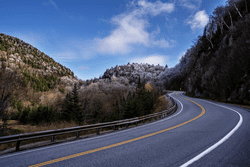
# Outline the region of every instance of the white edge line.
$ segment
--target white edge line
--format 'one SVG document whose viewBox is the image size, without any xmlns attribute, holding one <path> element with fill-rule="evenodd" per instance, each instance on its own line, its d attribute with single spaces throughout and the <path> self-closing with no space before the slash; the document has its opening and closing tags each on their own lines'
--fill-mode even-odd
<svg viewBox="0 0 250 167">
<path fill-rule="evenodd" d="M 223 143 L 235 133 L 236 131 L 241 125 L 243 121 L 242 115 L 237 111 L 233 109 L 220 105 L 210 102 L 203 100 L 201 101 L 203 101 L 225 108 L 231 110 L 235 112 L 239 115 L 240 119 L 236 126 L 225 136 L 223 138 L 213 145 L 198 155 L 185 163 L 182 165 L 180 166 L 182 167 L 186 167 L 191 164 L 198 160 L 210 152 Z"/>
<path fill-rule="evenodd" d="M 76 141 L 70 142 L 66 142 L 61 144 L 57 144 L 52 146 L 45 146 L 45 147 L 32 150 L 20 152 L 21 153 L 14 153 L 9 155 L 3 156 L 0 157 L 0 159 L 10 157 L 19 155 L 32 152 L 48 149 L 52 148 L 66 145 L 70 144 L 79 143 L 77 142 L 82 142 L 95 139 L 101 138 L 122 133 L 132 130 L 140 128 L 151 125 L 165 121 L 174 117 L 178 115 L 182 112 L 183 108 L 183 106 L 181 102 L 177 99 L 171 96 L 173 98 L 178 101 L 181 105 L 181 110 L 177 113 L 170 117 L 165 118 L 161 120 L 148 124 L 139 126 L 140 127 L 135 127 L 130 129 L 119 131 L 121 132 L 116 132 L 112 133 L 99 136 L 87 138 L 85 139 L 81 139 Z"/>
</svg>

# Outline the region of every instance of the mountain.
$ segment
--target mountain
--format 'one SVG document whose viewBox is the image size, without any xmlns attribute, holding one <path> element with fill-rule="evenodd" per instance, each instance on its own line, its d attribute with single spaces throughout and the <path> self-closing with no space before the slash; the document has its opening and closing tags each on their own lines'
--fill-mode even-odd
<svg viewBox="0 0 250 167">
<path fill-rule="evenodd" d="M 0 33 L 0 78 L 1 102 L 0 106 L 6 105 L 7 101 L 6 98 L 8 97 L 8 102 L 15 100 L 20 101 L 21 99 L 24 106 L 33 104 L 56 105 L 55 102 L 63 99 L 65 95 L 64 91 L 67 84 L 73 86 L 74 83 L 79 81 L 74 77 L 74 73 L 68 68 L 56 62 L 50 57 L 29 44 L 15 37 L 14 37 Z M 5 104 L 3 101 L 5 96 Z"/>
<path fill-rule="evenodd" d="M 181 90 L 181 89 L 186 91 L 188 95 L 199 97 L 215 99 L 222 101 L 250 104 L 250 23 L 250 0 L 228 0 L 226 6 L 218 6 L 210 17 L 209 23 L 205 26 L 203 35 L 198 37 L 192 47 L 186 51 L 185 55 L 181 58 L 180 63 L 173 68 L 166 69 L 158 77 L 162 84 L 167 89 Z"/>
<path fill-rule="evenodd" d="M 157 80 L 158 75 L 166 68 L 167 68 L 167 64 L 165 68 L 164 67 L 159 65 L 159 64 L 155 66 L 156 65 L 145 64 L 131 63 L 133 64 L 128 63 L 127 65 L 116 66 L 116 67 L 109 69 L 106 70 L 102 77 L 103 79 L 106 78 L 110 79 L 121 78 L 126 78 L 130 81 L 128 82 L 133 85 L 138 83 L 139 78 L 140 76 L 141 81 L 146 83 L 151 80 L 152 81 Z"/>
<path fill-rule="evenodd" d="M 38 75 L 51 75 L 53 74 L 59 77 L 63 76 L 67 76 L 69 75 L 74 76 L 73 72 L 69 69 L 56 62 L 50 57 L 29 44 L 17 38 L 7 35 L 0 33 L 0 57 L 1 61 L 0 64 L 0 68 L 5 68 L 8 70 L 17 70 L 21 72 L 26 71 L 24 70 L 29 70 L 31 74 L 35 73 Z"/>
<path fill-rule="evenodd" d="M 12 130 L 6 131 L 7 119 L 19 120 L 19 124 L 48 125 L 52 122 L 57 124 L 61 121 L 72 121 L 78 124 L 110 121 L 137 116 L 141 116 L 147 114 L 166 109 L 171 105 L 166 102 L 165 97 L 161 97 L 162 90 L 159 90 L 157 86 L 157 76 L 167 68 L 159 65 L 140 64 L 135 63 L 113 67 L 105 71 L 102 77 L 84 81 L 77 79 L 71 70 L 56 62 L 50 57 L 29 44 L 17 38 L 0 33 L 0 117 L 4 122 L 2 125 L 0 121 L 0 135 L 12 134 Z"/>
</svg>

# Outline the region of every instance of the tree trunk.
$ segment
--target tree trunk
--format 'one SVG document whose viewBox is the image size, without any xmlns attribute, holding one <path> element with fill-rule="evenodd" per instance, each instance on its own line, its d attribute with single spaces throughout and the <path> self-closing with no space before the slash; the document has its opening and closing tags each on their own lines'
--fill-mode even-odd
<svg viewBox="0 0 250 167">
<path fill-rule="evenodd" d="M 206 37 L 211 44 L 212 49 L 213 48 L 212 37 L 212 33 L 211 31 L 208 38 L 206 35 Z"/>
<path fill-rule="evenodd" d="M 223 34 L 223 22 L 222 21 L 220 22 L 215 19 L 215 20 L 219 25 L 221 30 L 221 34 Z"/>
<path fill-rule="evenodd" d="M 234 5 L 234 6 L 236 9 L 241 18 L 242 18 L 242 16 L 235 4 Z"/>
<path fill-rule="evenodd" d="M 233 25 L 232 17 L 230 12 L 228 11 L 230 17 L 231 23 L 230 27 L 234 26 Z"/>
<path fill-rule="evenodd" d="M 222 16 L 222 21 L 226 26 L 229 30 L 229 27 L 224 20 Z"/>
<path fill-rule="evenodd" d="M 213 49 L 213 44 L 211 39 L 212 38 L 208 39 L 211 44 L 211 45 Z"/>
<path fill-rule="evenodd" d="M 221 31 L 221 34 L 223 34 L 223 24 L 222 19 L 220 23 L 219 23 Z"/>
</svg>

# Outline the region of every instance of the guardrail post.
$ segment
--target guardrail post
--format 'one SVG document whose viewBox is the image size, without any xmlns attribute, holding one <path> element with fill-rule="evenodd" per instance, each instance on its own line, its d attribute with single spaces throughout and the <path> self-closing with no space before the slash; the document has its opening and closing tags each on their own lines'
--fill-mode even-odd
<svg viewBox="0 0 250 167">
<path fill-rule="evenodd" d="M 76 137 L 79 138 L 79 132 L 76 132 Z"/>
<path fill-rule="evenodd" d="M 17 141 L 16 146 L 16 151 L 19 151 L 20 143 L 20 141 Z"/>
<path fill-rule="evenodd" d="M 113 127 L 113 131 L 115 131 L 115 124 Z"/>
<path fill-rule="evenodd" d="M 136 127 L 138 125 L 138 121 L 136 121 Z"/>
<path fill-rule="evenodd" d="M 143 123 L 145 124 L 145 119 L 143 119 Z"/>
<path fill-rule="evenodd" d="M 96 131 L 97 135 L 99 135 L 99 128 L 97 128 Z"/>
<path fill-rule="evenodd" d="M 54 136 L 52 134 L 51 138 L 51 142 L 54 142 Z"/>
<path fill-rule="evenodd" d="M 157 118 L 155 115 L 155 120 L 156 122 Z"/>
<path fill-rule="evenodd" d="M 128 123 L 126 123 L 126 128 L 128 128 Z"/>
<path fill-rule="evenodd" d="M 151 122 L 151 118 L 150 117 L 149 122 Z"/>
</svg>

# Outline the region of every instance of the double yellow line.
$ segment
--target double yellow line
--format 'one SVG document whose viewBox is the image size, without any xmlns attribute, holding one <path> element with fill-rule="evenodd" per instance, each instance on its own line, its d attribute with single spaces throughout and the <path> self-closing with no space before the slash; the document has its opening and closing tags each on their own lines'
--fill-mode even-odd
<svg viewBox="0 0 250 167">
<path fill-rule="evenodd" d="M 30 166 L 31 167 L 38 167 L 50 164 L 61 161 L 77 157 L 88 154 L 103 150 L 111 148 L 125 144 L 136 141 L 152 136 L 174 129 L 184 125 L 195 120 L 199 118 L 203 115 L 205 114 L 205 109 L 199 104 L 189 99 L 185 98 L 183 98 L 190 101 L 194 103 L 199 106 L 202 110 L 201 114 L 187 121 L 172 127 L 159 131 L 146 135 L 132 139 L 118 143 L 110 145 L 95 149 L 79 153 L 68 156 L 67 156 L 60 158 L 52 160 L 37 164 Z"/>
</svg>

